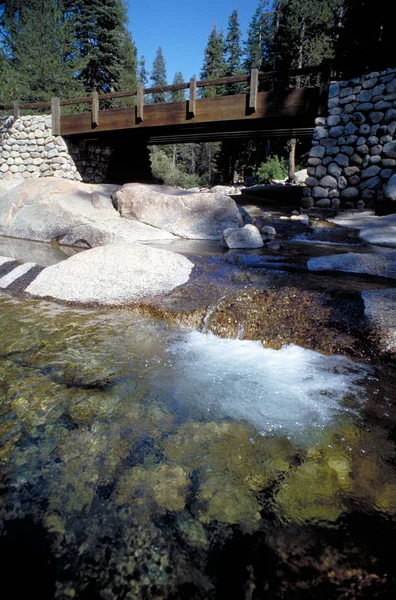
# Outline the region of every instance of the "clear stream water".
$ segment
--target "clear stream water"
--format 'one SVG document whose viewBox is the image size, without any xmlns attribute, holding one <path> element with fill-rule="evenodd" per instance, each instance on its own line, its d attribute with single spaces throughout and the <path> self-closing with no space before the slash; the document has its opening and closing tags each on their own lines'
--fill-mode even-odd
<svg viewBox="0 0 396 600">
<path fill-rule="evenodd" d="M 224 339 L 142 317 L 137 311 L 79 309 L 1 294 L 0 299 L 0 541 L 3 600 L 36 597 L 47 599 L 163 599 L 395 598 L 394 545 L 396 501 L 396 413 L 394 403 L 395 374 L 390 367 L 373 367 L 291 346 L 276 351 L 264 349 L 259 342 Z"/>
</svg>

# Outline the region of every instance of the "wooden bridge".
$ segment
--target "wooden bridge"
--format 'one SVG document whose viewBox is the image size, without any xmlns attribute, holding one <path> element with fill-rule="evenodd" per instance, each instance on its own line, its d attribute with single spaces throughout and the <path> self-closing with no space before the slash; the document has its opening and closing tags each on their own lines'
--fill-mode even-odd
<svg viewBox="0 0 396 600">
<path fill-rule="evenodd" d="M 99 138 L 111 135 L 124 137 L 148 144 L 161 144 L 210 141 L 219 141 L 227 139 L 250 139 L 256 137 L 292 137 L 311 136 L 316 116 L 326 114 L 331 70 L 330 64 L 326 62 L 319 66 L 285 71 L 260 72 L 255 68 L 249 74 L 199 81 L 192 77 L 189 82 L 145 89 L 140 84 L 135 91 L 116 92 L 99 95 L 95 91 L 90 97 L 65 99 L 53 98 L 51 102 L 25 103 L 14 102 L 7 105 L 0 105 L 1 110 L 13 110 L 15 116 L 19 116 L 21 110 L 51 110 L 53 134 L 79 139 Z M 144 104 L 144 95 L 180 91 L 189 90 L 189 99 L 177 102 Z M 246 88 L 246 93 L 198 98 L 197 90 L 202 88 L 237 85 Z M 61 114 L 62 107 L 90 104 L 90 111 L 71 114 Z M 312 76 L 316 79 L 315 86 L 300 87 L 301 78 L 307 80 Z M 129 106 L 114 108 L 110 103 L 119 103 L 129 97 Z M 259 91 L 260 82 L 268 82 L 271 91 Z M 282 89 L 277 88 L 275 82 L 282 80 Z M 295 78 L 296 84 L 293 88 L 290 84 L 290 78 Z"/>
</svg>

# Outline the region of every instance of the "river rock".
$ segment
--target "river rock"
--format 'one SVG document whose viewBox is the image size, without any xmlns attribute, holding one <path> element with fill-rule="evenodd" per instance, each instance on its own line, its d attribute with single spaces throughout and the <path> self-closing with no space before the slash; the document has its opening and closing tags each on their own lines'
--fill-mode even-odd
<svg viewBox="0 0 396 600">
<path fill-rule="evenodd" d="M 227 248 L 258 248 L 263 247 L 264 244 L 259 231 L 256 226 L 248 224 L 241 228 L 227 228 L 223 233 L 221 241 L 221 245 Z"/>
<path fill-rule="evenodd" d="M 381 290 L 372 290 L 366 291 L 361 293 L 364 303 L 365 315 L 369 322 L 375 338 L 381 351 L 385 353 L 390 353 L 394 354 L 396 351 L 396 289 L 383 289 Z"/>
<path fill-rule="evenodd" d="M 114 207 L 119 211 L 121 216 L 134 221 L 136 220 L 163 230 L 184 238 L 195 239 L 220 239 L 225 229 L 232 228 L 237 228 L 244 224 L 236 204 L 231 198 L 222 193 L 193 193 L 163 186 L 133 183 L 124 185 L 112 195 Z"/>
<path fill-rule="evenodd" d="M 57 241 L 64 244 L 88 247 L 104 245 L 113 242 L 133 242 L 148 240 L 174 238 L 172 234 L 141 223 L 123 220 L 111 204 L 111 193 L 120 186 L 110 185 L 83 184 L 59 178 L 26 180 L 9 190 L 0 198 L 0 235 L 46 242 Z"/>
<path fill-rule="evenodd" d="M 365 211 L 365 213 L 346 215 L 332 219 L 332 222 L 345 227 L 350 227 L 355 229 L 359 229 L 359 236 L 362 240 L 372 244 L 394 248 L 396 245 L 396 214 L 380 216 L 375 216 L 372 211 Z"/>
<path fill-rule="evenodd" d="M 174 288 L 187 282 L 194 264 L 183 256 L 166 250 L 151 248 L 141 244 L 113 244 L 81 252 L 64 261 L 44 269 L 25 290 L 33 296 L 48 297 L 73 303 L 115 305 L 131 303 L 147 297 L 151 297 L 170 292 Z"/>
<path fill-rule="evenodd" d="M 391 200 L 396 201 L 396 174 L 395 174 L 390 177 L 390 178 L 386 186 L 385 191 L 385 197 Z"/>
<path fill-rule="evenodd" d="M 308 269 L 312 271 L 338 271 L 356 273 L 360 273 L 383 277 L 396 278 L 396 250 L 384 253 L 377 254 L 365 253 L 351 253 L 323 256 L 310 259 L 307 264 Z"/>
<path fill-rule="evenodd" d="M 233 186 L 216 185 L 209 190 L 210 193 L 219 193 L 227 195 L 236 195 L 241 193 L 241 189 Z M 196 192 L 201 190 L 195 189 L 193 190 L 191 189 L 187 191 L 194 192 L 192 191 Z"/>
</svg>

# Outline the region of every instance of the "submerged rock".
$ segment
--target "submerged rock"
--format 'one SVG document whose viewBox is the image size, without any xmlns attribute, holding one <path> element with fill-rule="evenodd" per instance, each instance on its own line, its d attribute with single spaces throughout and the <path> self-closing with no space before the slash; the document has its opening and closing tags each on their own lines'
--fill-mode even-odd
<svg viewBox="0 0 396 600">
<path fill-rule="evenodd" d="M 123 186 L 113 194 L 113 204 L 122 217 L 143 222 L 181 237 L 193 239 L 220 239 L 224 229 L 232 227 L 236 228 L 241 226 L 243 222 L 236 203 L 229 197 L 221 193 L 193 193 L 163 186 L 132 183 Z"/>
<path fill-rule="evenodd" d="M 240 331 L 243 331 L 243 339 L 260 340 L 266 348 L 280 349 L 283 345 L 294 344 L 329 354 L 342 352 L 349 355 L 353 344 L 351 336 L 336 329 L 333 324 L 330 297 L 325 294 L 312 291 L 302 290 L 296 287 L 283 287 L 279 289 L 268 289 L 254 288 L 241 292 L 220 301 L 208 320 L 207 328 L 218 336 L 224 338 L 236 338 L 240 336 Z"/>
<path fill-rule="evenodd" d="M 169 292 L 176 287 L 188 281 L 193 265 L 188 259 L 178 254 L 165 250 L 156 249 L 141 245 L 114 244 L 81 252 L 62 262 L 44 269 L 25 290 L 33 296 L 49 297 L 70 302 L 118 305 Z"/>
<path fill-rule="evenodd" d="M 118 483 L 116 497 L 116 503 L 120 505 L 133 505 L 135 509 L 139 504 L 144 511 L 145 509 L 148 519 L 152 512 L 179 511 L 183 510 L 187 498 L 189 482 L 185 471 L 179 466 L 170 466 L 166 464 L 149 468 L 148 466 L 144 467 L 136 467 L 131 469 L 122 477 Z"/>
</svg>

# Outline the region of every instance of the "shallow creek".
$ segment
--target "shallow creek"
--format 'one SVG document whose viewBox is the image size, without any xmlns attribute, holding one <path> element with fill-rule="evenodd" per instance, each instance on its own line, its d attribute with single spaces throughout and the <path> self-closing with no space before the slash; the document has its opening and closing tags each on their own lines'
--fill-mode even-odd
<svg viewBox="0 0 396 600">
<path fill-rule="evenodd" d="M 352 598 L 395 597 L 394 553 L 396 498 L 396 412 L 394 403 L 395 375 L 391 367 L 367 366 L 342 357 L 324 355 L 292 345 L 277 351 L 264 348 L 261 342 L 218 338 L 204 331 L 200 332 L 145 317 L 135 310 L 78 309 L 0 294 L 0 464 L 0 537 L 2 585 L 12 584 L 12 594 L 3 598 L 80 599 L 183 599 Z"/>
</svg>

